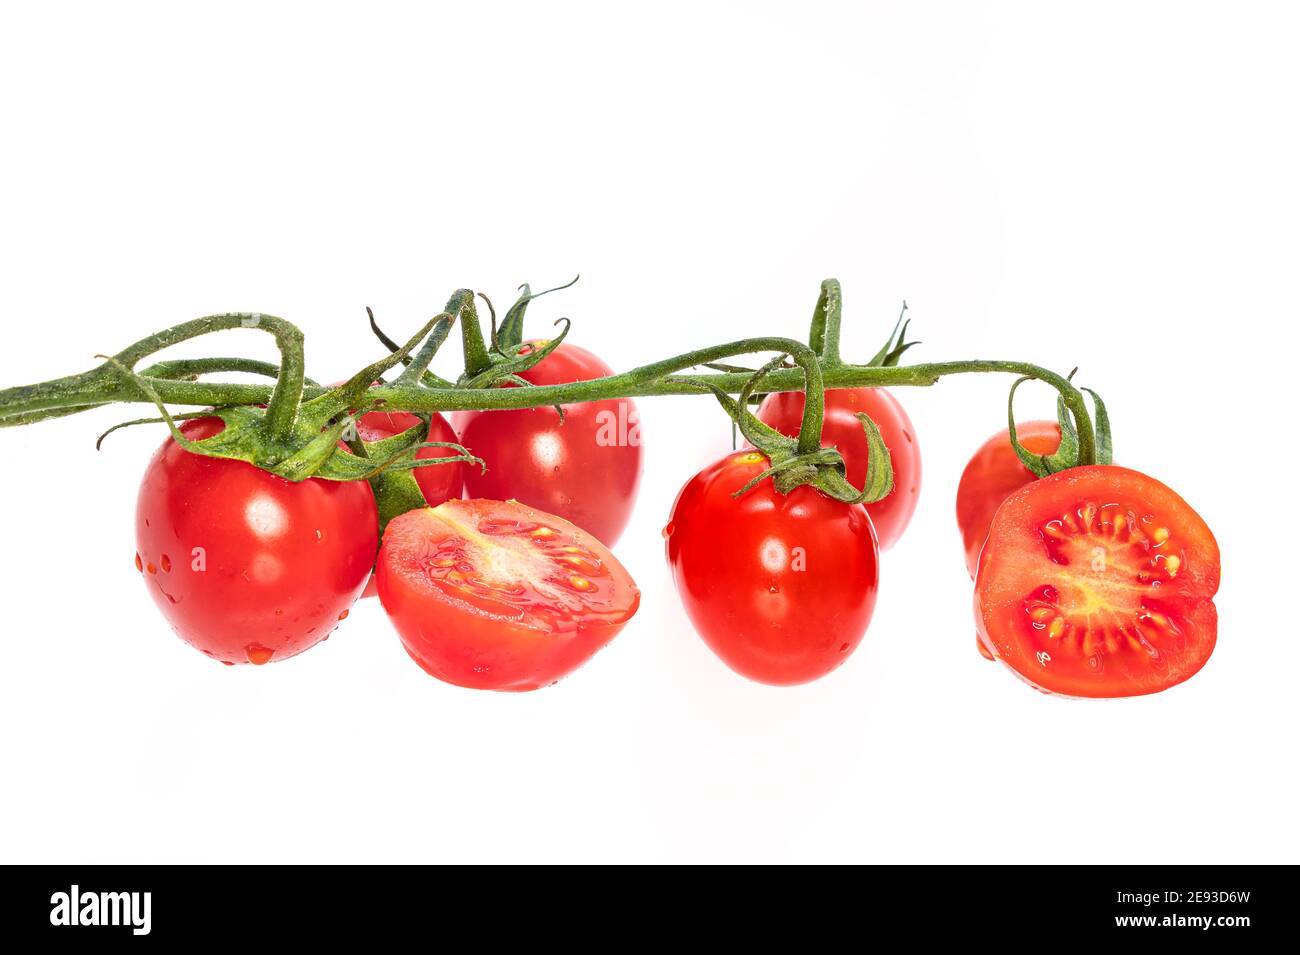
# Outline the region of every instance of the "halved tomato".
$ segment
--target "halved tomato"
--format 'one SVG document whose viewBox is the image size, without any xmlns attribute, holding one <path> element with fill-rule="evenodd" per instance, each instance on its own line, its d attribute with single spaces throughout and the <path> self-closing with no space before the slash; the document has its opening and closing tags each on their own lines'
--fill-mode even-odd
<svg viewBox="0 0 1300 955">
<path fill-rule="evenodd" d="M 1119 697 L 1157 692 L 1188 679 L 1201 668 L 1214 650 L 1218 618 L 1213 601 L 1220 579 L 1220 554 L 1215 538 L 1201 517 L 1171 489 L 1143 473 L 1115 466 L 1075 467 L 1030 483 L 1008 497 L 995 515 L 979 561 L 975 596 L 976 624 L 985 647 L 1026 681 L 1043 691 L 1079 697 Z"/>
<path fill-rule="evenodd" d="M 620 631 L 638 609 L 640 593 L 629 574 L 596 538 L 567 521 L 513 501 L 457 500 L 399 515 L 386 527 L 376 570 L 379 597 L 413 659 L 430 674 L 449 683 L 472 688 L 504 690 L 530 690 L 553 683 L 581 665 Z"/>
</svg>

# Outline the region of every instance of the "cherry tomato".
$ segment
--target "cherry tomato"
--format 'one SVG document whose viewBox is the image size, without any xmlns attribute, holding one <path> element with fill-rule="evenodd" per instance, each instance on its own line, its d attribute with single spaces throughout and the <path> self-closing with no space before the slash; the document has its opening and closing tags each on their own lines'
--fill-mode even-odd
<svg viewBox="0 0 1300 955">
<path fill-rule="evenodd" d="M 466 412 L 456 420 L 465 446 L 488 463 L 486 474 L 471 468 L 465 479 L 468 496 L 502 500 L 515 499 L 575 523 L 610 547 L 617 541 L 626 525 L 634 504 L 642 466 L 639 414 L 631 398 L 566 405 L 564 419 L 551 407 L 504 411 Z M 537 385 L 562 384 L 612 375 L 610 367 L 584 348 L 564 343 L 521 377 Z"/>
<path fill-rule="evenodd" d="M 784 496 L 766 479 L 737 499 L 731 495 L 769 466 L 768 458 L 756 451 L 738 451 L 699 472 L 680 491 L 665 531 L 667 558 L 687 614 L 706 643 L 733 670 L 756 681 L 780 686 L 816 680 L 838 667 L 861 641 L 873 613 L 878 587 L 878 547 L 872 522 L 863 506 L 842 504 L 805 485 Z"/>
<path fill-rule="evenodd" d="M 569 522 L 518 503 L 471 499 L 449 501 L 437 507 L 410 511 L 392 520 L 386 528 L 377 566 L 378 595 L 412 658 L 431 675 L 455 685 L 481 689 L 528 690 L 551 684 L 576 669 L 610 641 L 636 612 L 641 594 L 628 573 L 597 539 Z"/>
<path fill-rule="evenodd" d="M 1010 493 L 1037 478 L 1019 459 L 1010 442 L 1009 430 L 1005 429 L 991 437 L 976 451 L 963 471 L 958 488 L 956 502 L 957 521 L 965 549 L 967 566 L 971 579 L 975 578 L 979 557 L 995 512 Z M 1017 425 L 1017 439 L 1032 454 L 1051 455 L 1058 449 L 1061 437 L 1059 425 L 1054 421 L 1038 420 Z"/>
<path fill-rule="evenodd" d="M 894 490 L 880 501 L 865 505 L 874 525 L 881 549 L 887 549 L 899 540 L 910 521 L 917 505 L 921 481 L 921 459 L 912 424 L 900 403 L 886 390 L 879 388 L 825 390 L 822 444 L 839 450 L 845 461 L 847 478 L 856 488 L 864 487 L 867 472 L 868 446 L 862 425 L 855 415 L 863 411 L 876 422 L 890 454 L 894 473 Z M 804 408 L 804 397 L 801 391 L 769 394 L 758 408 L 757 417 L 770 426 L 792 437 L 798 435 Z"/>
<path fill-rule="evenodd" d="M 976 451 L 963 472 L 957 492 L 957 519 L 966 552 L 966 560 L 970 577 L 974 581 L 980 552 L 985 542 L 994 513 L 1011 492 L 1035 480 L 1036 476 L 1020 460 L 1010 442 L 1009 429 L 1004 430 L 990 438 Z M 1032 421 L 1017 425 L 1017 438 L 1026 449 L 1035 454 L 1053 454 L 1059 446 L 1061 433 L 1056 421 Z M 976 648 L 985 659 L 994 659 L 977 635 Z"/>
<path fill-rule="evenodd" d="M 463 494 L 465 465 L 457 463 L 432 465 L 414 469 L 412 473 L 429 505 L 436 506 L 449 499 L 458 498 Z M 380 441 L 404 432 L 420 423 L 420 419 L 410 412 L 371 412 L 364 415 L 357 421 L 357 434 L 364 441 L 371 442 Z M 440 414 L 431 415 L 430 425 L 425 440 L 457 443 L 458 439 L 451 425 Z M 443 448 L 425 448 L 416 452 L 416 458 L 427 459 L 452 456 L 456 452 Z M 363 593 L 363 598 L 374 597 L 377 591 L 373 574 Z"/>
<path fill-rule="evenodd" d="M 1202 667 L 1214 649 L 1218 619 L 1213 600 L 1220 581 L 1220 556 L 1215 538 L 1201 517 L 1171 489 L 1143 473 L 1109 465 L 1072 468 L 1033 482 L 1012 493 L 996 512 L 977 568 L 975 604 L 977 628 L 987 649 L 1026 681 L 1043 691 L 1079 697 L 1115 697 L 1155 693 L 1188 679 Z"/>
<path fill-rule="evenodd" d="M 151 459 L 140 487 L 136 517 L 137 545 L 136 563 L 156 604 L 181 638 L 205 654 L 228 664 L 261 664 L 290 657 L 327 638 L 365 587 L 378 545 L 377 511 L 371 488 L 366 481 L 338 482 L 312 478 L 295 484 L 240 461 L 207 457 L 186 451 L 169 437 Z M 216 417 L 187 421 L 180 429 L 191 440 L 201 440 L 224 430 L 224 423 Z"/>
</svg>

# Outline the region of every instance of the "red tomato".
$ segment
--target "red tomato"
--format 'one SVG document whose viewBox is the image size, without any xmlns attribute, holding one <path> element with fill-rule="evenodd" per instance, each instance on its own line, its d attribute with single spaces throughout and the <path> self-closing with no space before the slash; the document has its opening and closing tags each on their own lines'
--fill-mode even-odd
<svg viewBox="0 0 1300 955">
<path fill-rule="evenodd" d="M 995 514 L 976 574 L 976 624 L 986 648 L 1027 682 L 1044 691 L 1079 697 L 1115 697 L 1154 693 L 1188 679 L 1204 665 L 1216 643 L 1217 615 L 1213 600 L 1220 581 L 1220 555 L 1214 536 L 1199 515 L 1171 489 L 1142 473 L 1114 466 L 1075 467 L 1035 481 L 1012 493 Z"/>
<path fill-rule="evenodd" d="M 1011 492 L 1035 480 L 1036 476 L 1020 460 L 1010 442 L 1009 428 L 990 438 L 976 451 L 963 472 L 957 492 L 957 519 L 966 552 L 966 560 L 971 580 L 975 578 L 980 552 L 988 535 L 989 526 L 997 509 Z M 1032 421 L 1017 425 L 1017 438 L 1028 451 L 1037 454 L 1052 454 L 1058 449 L 1061 435 L 1058 423 L 1054 421 Z M 977 635 L 976 646 L 980 654 L 988 660 L 994 659 Z"/>
<path fill-rule="evenodd" d="M 1010 443 L 1009 430 L 1005 429 L 991 437 L 977 450 L 968 463 L 960 479 L 956 501 L 957 520 L 965 548 L 968 571 L 973 581 L 975 576 L 980 552 L 988 535 L 989 526 L 997 509 L 1010 493 L 1037 478 L 1020 460 Z M 1017 439 L 1032 454 L 1053 454 L 1058 449 L 1061 437 L 1059 425 L 1054 421 L 1038 420 L 1017 425 Z"/>
<path fill-rule="evenodd" d="M 847 480 L 857 488 L 864 487 L 867 472 L 868 446 L 862 425 L 855 415 L 863 411 L 876 422 L 890 454 L 894 473 L 894 490 L 880 501 L 865 505 L 874 525 L 881 550 L 889 548 L 902 536 L 916 508 L 921 481 L 921 458 L 911 422 L 901 405 L 888 391 L 880 388 L 830 389 L 825 392 L 822 445 L 839 449 L 845 461 Z M 792 437 L 798 435 L 804 409 L 804 396 L 801 391 L 769 394 L 758 408 L 757 417 L 770 426 Z"/>
<path fill-rule="evenodd" d="M 406 512 L 390 522 L 386 529 L 377 566 L 378 595 L 412 658 L 430 674 L 449 683 L 478 689 L 530 690 L 551 684 L 576 669 L 615 636 L 636 611 L 641 594 L 627 572 L 598 540 L 569 522 L 518 503 L 483 500 L 451 500 L 437 507 Z"/>
<path fill-rule="evenodd" d="M 634 504 L 642 466 L 639 414 L 632 399 L 614 399 L 565 406 L 564 422 L 553 407 L 465 413 L 456 420 L 465 446 L 488 463 L 486 474 L 474 467 L 466 476 L 466 492 L 471 497 L 519 501 L 571 521 L 612 547 L 626 526 Z M 597 357 L 583 348 L 565 343 L 521 377 L 537 385 L 562 384 L 608 376 L 613 371 Z"/>
<path fill-rule="evenodd" d="M 414 477 L 429 505 L 436 506 L 450 499 L 462 497 L 466 465 L 457 463 L 426 466 L 412 470 Z M 372 412 L 364 415 L 357 421 L 357 434 L 363 441 L 374 442 L 383 440 L 408 430 L 419 423 L 419 418 L 412 413 L 398 411 L 394 412 Z M 431 415 L 430 425 L 425 440 L 458 443 L 458 437 L 450 424 L 440 414 Z M 425 448 L 416 452 L 416 459 L 428 459 L 453 456 L 456 452 L 445 448 Z M 363 598 L 373 597 L 378 593 L 373 575 L 362 594 Z"/>
<path fill-rule="evenodd" d="M 804 485 L 783 497 L 767 479 L 737 499 L 731 495 L 769 466 L 768 458 L 756 451 L 738 451 L 694 475 L 679 494 L 664 532 L 667 556 L 680 597 L 693 624 L 710 648 L 732 669 L 758 682 L 780 685 L 803 683 L 825 675 L 840 665 L 863 638 L 874 608 L 878 584 L 878 547 L 872 523 L 864 506 L 839 503 Z"/>
<path fill-rule="evenodd" d="M 137 562 L 156 604 L 181 638 L 210 657 L 226 663 L 261 664 L 290 657 L 325 639 L 343 618 L 366 584 L 378 545 L 377 510 L 368 482 L 339 482 L 316 479 L 293 483 L 240 461 L 207 457 L 188 452 L 169 437 L 149 462 L 137 499 Z M 192 440 L 202 440 L 224 430 L 224 422 L 214 417 L 184 422 L 182 432 Z"/>
</svg>

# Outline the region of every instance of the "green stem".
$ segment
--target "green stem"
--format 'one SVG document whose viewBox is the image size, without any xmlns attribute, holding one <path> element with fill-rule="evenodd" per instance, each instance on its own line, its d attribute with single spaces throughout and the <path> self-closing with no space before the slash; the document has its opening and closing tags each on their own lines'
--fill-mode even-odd
<svg viewBox="0 0 1300 955">
<path fill-rule="evenodd" d="M 825 368 L 837 367 L 842 363 L 840 352 L 840 335 L 842 311 L 842 289 L 837 279 L 830 278 L 823 281 L 812 320 L 810 336 L 810 346 L 820 357 Z"/>
<path fill-rule="evenodd" d="M 739 394 L 752 373 L 744 372 L 681 375 L 683 370 L 747 352 L 766 351 L 796 353 L 805 346 L 786 338 L 756 338 L 699 350 L 608 377 L 560 385 L 483 389 L 436 389 L 413 385 L 380 385 L 371 390 L 372 398 L 384 401 L 386 409 L 428 413 L 467 410 L 518 409 L 631 397 L 709 394 L 711 386 L 729 394 Z M 887 367 L 870 367 L 844 364 L 821 370 L 824 388 L 931 386 L 948 375 L 975 373 L 1005 373 L 1040 380 L 1058 390 L 1076 422 L 1082 464 L 1096 461 L 1095 434 L 1082 393 L 1062 376 L 1027 362 L 991 360 L 966 360 Z M 0 390 L 0 426 L 30 423 L 40 419 L 116 401 L 137 402 L 145 400 L 131 384 L 104 368 L 54 381 Z M 268 403 L 274 394 L 266 385 L 154 379 L 150 382 L 165 403 L 184 405 L 246 405 Z M 764 392 L 803 391 L 805 375 L 803 368 L 777 369 L 763 379 Z M 306 397 L 318 397 L 325 389 L 308 387 Z"/>
</svg>

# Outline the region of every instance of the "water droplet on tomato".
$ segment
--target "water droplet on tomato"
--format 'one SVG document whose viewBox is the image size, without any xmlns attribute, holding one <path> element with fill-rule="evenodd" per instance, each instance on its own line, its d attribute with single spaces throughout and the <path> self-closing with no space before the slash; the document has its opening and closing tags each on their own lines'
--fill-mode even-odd
<svg viewBox="0 0 1300 955">
<path fill-rule="evenodd" d="M 346 619 L 349 615 L 350 611 L 348 609 L 344 609 L 338 616 L 338 620 L 342 621 Z"/>
<path fill-rule="evenodd" d="M 254 644 L 252 644 L 245 648 L 246 657 L 249 663 L 260 666 L 270 662 L 273 656 L 273 651 L 267 648 Z"/>
<path fill-rule="evenodd" d="M 147 573 L 151 575 L 156 575 L 157 569 L 154 564 L 150 563 L 146 563 L 146 569 Z"/>
<path fill-rule="evenodd" d="M 232 661 L 224 660 L 219 661 L 224 665 L 227 666 L 234 666 L 234 663 Z"/>
<path fill-rule="evenodd" d="M 774 594 L 779 593 L 779 587 L 775 583 L 769 584 L 769 593 Z"/>
<path fill-rule="evenodd" d="M 137 571 L 143 572 L 143 563 L 140 556 L 137 552 L 135 555 L 134 561 Z"/>
<path fill-rule="evenodd" d="M 850 645 L 849 643 L 845 643 L 841 645 L 840 650 L 841 653 L 845 652 L 849 649 Z"/>
<path fill-rule="evenodd" d="M 671 537 L 675 530 L 675 524 L 671 521 L 662 529 L 662 535 L 665 540 Z"/>
<path fill-rule="evenodd" d="M 166 573 L 170 573 L 171 569 L 171 562 L 169 557 L 167 554 L 163 554 L 160 561 L 161 569 Z"/>
</svg>

